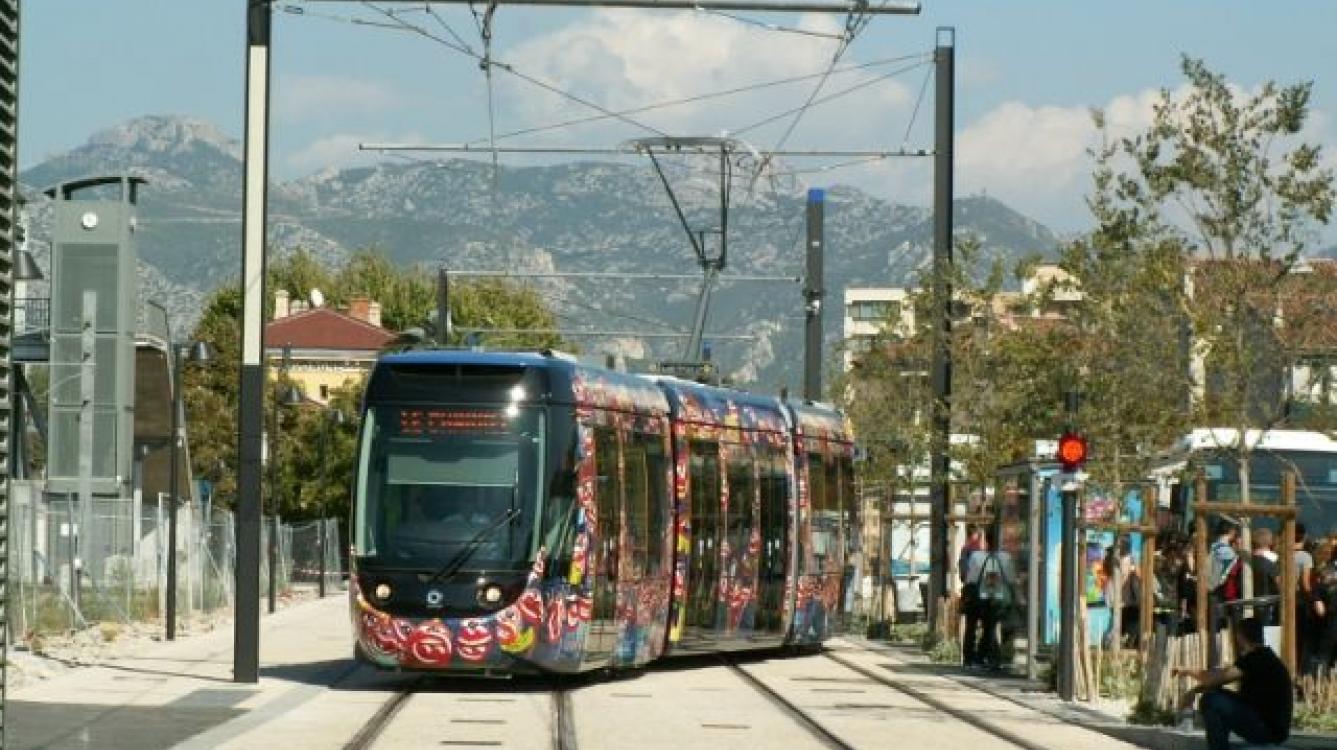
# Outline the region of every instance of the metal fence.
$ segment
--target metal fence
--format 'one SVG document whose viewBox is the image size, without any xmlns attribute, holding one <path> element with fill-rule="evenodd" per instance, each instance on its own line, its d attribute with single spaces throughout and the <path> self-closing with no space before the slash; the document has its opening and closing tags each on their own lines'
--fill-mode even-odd
<svg viewBox="0 0 1337 750">
<path fill-rule="evenodd" d="M 9 637 L 14 640 L 82 628 L 103 622 L 159 622 L 165 609 L 168 548 L 168 504 L 161 500 L 95 499 L 86 510 L 74 496 L 41 494 L 40 483 L 15 482 L 15 494 L 10 516 L 12 605 Z M 231 512 L 214 508 L 207 502 L 183 502 L 177 510 L 177 613 L 183 623 L 231 608 L 234 600 L 235 520 Z M 327 534 L 327 590 L 341 586 L 343 577 L 337 552 L 338 523 L 333 520 L 280 526 L 275 584 L 283 593 L 295 586 L 311 588 L 318 580 L 320 530 Z M 262 588 L 268 589 L 269 564 L 265 555 L 261 565 Z M 266 523 L 263 543 L 267 545 L 271 526 Z"/>
</svg>

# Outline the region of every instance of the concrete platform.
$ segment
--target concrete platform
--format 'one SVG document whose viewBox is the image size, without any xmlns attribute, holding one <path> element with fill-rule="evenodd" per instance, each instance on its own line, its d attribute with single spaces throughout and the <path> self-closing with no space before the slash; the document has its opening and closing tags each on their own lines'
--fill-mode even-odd
<svg viewBox="0 0 1337 750">
<path fill-rule="evenodd" d="M 63 675 L 10 692 L 6 715 L 6 748 L 167 748 L 208 734 L 225 725 L 231 733 L 285 714 L 326 691 L 328 686 L 353 672 L 346 600 L 342 595 L 299 604 L 263 617 L 261 635 L 262 678 L 258 684 L 240 685 L 231 681 L 232 629 L 226 628 L 169 642 L 151 643 L 103 665 L 73 669 Z"/>
</svg>

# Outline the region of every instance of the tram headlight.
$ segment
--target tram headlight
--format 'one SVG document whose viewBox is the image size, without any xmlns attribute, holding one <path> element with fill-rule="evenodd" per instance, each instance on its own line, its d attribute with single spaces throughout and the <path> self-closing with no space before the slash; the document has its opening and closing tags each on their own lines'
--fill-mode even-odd
<svg viewBox="0 0 1337 750">
<path fill-rule="evenodd" d="M 513 402 L 523 401 L 527 396 L 525 389 L 522 385 L 515 385 L 510 391 L 510 397 Z"/>
<path fill-rule="evenodd" d="M 374 595 L 377 600 L 381 602 L 387 601 L 390 597 L 392 593 L 391 587 L 386 583 L 381 583 L 376 585 L 374 591 Z"/>
<path fill-rule="evenodd" d="M 501 604 L 503 597 L 503 592 L 500 586 L 493 584 L 489 584 L 480 587 L 477 593 L 477 600 L 481 605 L 494 608 Z"/>
</svg>

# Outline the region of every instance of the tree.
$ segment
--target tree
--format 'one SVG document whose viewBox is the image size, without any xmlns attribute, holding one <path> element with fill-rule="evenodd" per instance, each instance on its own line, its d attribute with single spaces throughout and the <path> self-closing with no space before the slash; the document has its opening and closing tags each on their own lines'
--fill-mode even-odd
<svg viewBox="0 0 1337 750">
<path fill-rule="evenodd" d="M 236 494 L 237 416 L 242 296 L 238 285 L 226 285 L 208 297 L 193 338 L 211 342 L 217 354 L 213 366 L 188 369 L 184 374 L 192 463 L 195 475 L 213 481 L 220 507 L 228 507 Z M 350 418 L 348 426 L 331 430 L 327 456 L 323 461 L 319 451 L 327 435 L 324 409 L 278 407 L 280 393 L 289 383 L 275 379 L 266 387 L 267 429 L 272 428 L 273 409 L 279 408 L 282 420 L 273 452 L 277 474 L 276 491 L 284 518 L 316 518 L 322 513 L 346 514 L 353 470 L 354 430 Z M 272 266 L 266 280 L 269 290 L 286 289 L 296 297 L 305 297 L 312 288 L 321 288 L 331 305 L 341 305 L 359 295 L 380 301 L 384 326 L 394 331 L 425 324 L 435 307 L 435 274 L 418 267 L 398 268 L 376 250 L 357 251 L 339 270 L 325 270 L 309 253 L 299 250 Z M 461 326 L 518 329 L 555 327 L 555 318 L 535 291 L 500 280 L 480 280 L 452 286 L 451 315 Z M 493 347 L 557 347 L 562 341 L 554 334 L 521 334 L 487 337 L 484 342 Z M 329 405 L 352 418 L 358 414 L 361 383 L 333 391 Z"/>
<path fill-rule="evenodd" d="M 1190 386 L 1183 360 L 1181 326 L 1175 323 L 1185 305 L 1182 282 L 1187 264 L 1183 241 L 1161 220 L 1156 206 L 1141 206 L 1122 199 L 1119 191 L 1126 183 L 1113 167 L 1121 149 L 1108 140 L 1094 153 L 1093 192 L 1086 201 L 1096 225 L 1088 234 L 1064 246 L 1059 266 L 1070 276 L 1042 292 L 1080 294 L 1081 302 L 1068 313 L 1075 340 L 1067 358 L 1069 386 L 1081 393 L 1079 426 L 1098 456 L 1088 469 L 1096 480 L 1120 496 L 1120 484 L 1145 477 L 1157 452 L 1181 434 L 1187 425 L 1187 398 Z M 1104 114 L 1096 110 L 1092 116 L 1098 128 L 1105 129 Z"/>
<path fill-rule="evenodd" d="M 1241 501 L 1249 501 L 1249 458 L 1252 447 L 1244 437 L 1250 428 L 1266 431 L 1286 415 L 1286 389 L 1276 387 L 1296 360 L 1284 337 L 1275 336 L 1277 311 L 1286 309 L 1287 280 L 1317 226 L 1329 222 L 1334 202 L 1334 172 L 1321 166 L 1320 146 L 1297 141 L 1308 115 L 1313 82 L 1280 86 L 1270 80 L 1252 95 L 1237 90 L 1200 60 L 1185 56 L 1180 65 L 1189 87 L 1182 97 L 1163 90 L 1148 130 L 1120 140 L 1118 152 L 1128 160 L 1130 168 L 1114 175 L 1112 192 L 1122 214 L 1140 217 L 1142 237 L 1169 231 L 1195 250 L 1196 262 L 1189 272 L 1182 313 L 1192 332 L 1197 419 L 1239 429 L 1240 440 L 1224 447 L 1234 452 L 1240 469 Z M 1181 220 L 1187 231 L 1168 226 L 1162 217 Z"/>
</svg>

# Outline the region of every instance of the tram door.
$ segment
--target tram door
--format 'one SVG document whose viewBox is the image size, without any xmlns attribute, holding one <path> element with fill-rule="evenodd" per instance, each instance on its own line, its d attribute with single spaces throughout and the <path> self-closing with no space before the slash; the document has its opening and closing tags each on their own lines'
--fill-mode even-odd
<svg viewBox="0 0 1337 750">
<path fill-rule="evenodd" d="M 691 501 L 691 554 L 688 580 L 687 619 L 691 640 L 699 642 L 702 638 L 714 640 L 710 634 L 715 630 L 719 577 L 720 505 L 719 445 L 713 442 L 692 441 L 689 448 L 689 481 Z M 711 642 L 698 644 L 710 648 Z M 683 644 L 690 650 L 691 645 Z"/>
<path fill-rule="evenodd" d="M 726 470 L 729 492 L 729 502 L 721 521 L 726 546 L 720 558 L 724 567 L 722 581 L 726 589 L 722 595 L 725 618 L 725 629 L 741 638 L 750 637 L 755 626 L 755 578 L 759 570 L 760 545 L 754 545 L 752 536 L 754 529 L 758 531 L 757 506 L 756 462 L 751 450 L 744 446 L 735 446 L 729 455 Z"/>
<path fill-rule="evenodd" d="M 783 607 L 789 544 L 789 518 L 788 514 L 789 484 L 783 456 L 772 452 L 759 457 L 758 471 L 761 493 L 760 523 L 762 534 L 762 547 L 758 580 L 758 603 L 755 627 L 758 637 L 773 636 L 777 643 L 783 634 L 782 629 L 784 618 Z"/>
<path fill-rule="evenodd" d="M 611 657 L 616 644 L 617 630 L 616 613 L 623 486 L 619 458 L 620 448 L 616 432 L 609 428 L 595 428 L 596 500 L 597 524 L 596 550 L 593 559 L 593 612 L 586 644 L 586 660 L 590 663 L 604 663 Z"/>
</svg>

